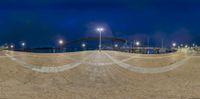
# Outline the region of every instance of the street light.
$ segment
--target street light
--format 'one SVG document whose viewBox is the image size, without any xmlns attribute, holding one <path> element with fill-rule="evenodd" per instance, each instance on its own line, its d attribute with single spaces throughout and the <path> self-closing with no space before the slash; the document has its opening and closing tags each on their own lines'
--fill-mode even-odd
<svg viewBox="0 0 200 99">
<path fill-rule="evenodd" d="M 98 28 L 97 29 L 98 33 L 99 31 L 99 51 L 101 51 L 101 34 L 104 30 L 104 28 L 100 27 Z"/>
<path fill-rule="evenodd" d="M 172 46 L 175 47 L 176 47 L 176 43 L 172 43 Z"/>
<path fill-rule="evenodd" d="M 60 50 L 64 49 L 62 47 L 64 43 L 64 42 L 61 38 L 58 42 L 60 46 Z"/>
<path fill-rule="evenodd" d="M 58 43 L 61 45 L 63 45 L 64 41 L 63 40 L 59 40 Z"/>
<path fill-rule="evenodd" d="M 24 42 L 21 43 L 22 47 L 23 47 L 27 44 Z"/>
<path fill-rule="evenodd" d="M 118 46 L 118 44 L 115 44 L 114 47 L 117 48 Z"/>
<path fill-rule="evenodd" d="M 140 42 L 138 41 L 134 44 L 136 44 L 136 46 L 140 46 Z"/>
<path fill-rule="evenodd" d="M 86 48 L 86 44 L 84 43 L 81 44 L 82 50 L 85 50 Z"/>
<path fill-rule="evenodd" d="M 135 41 L 137 42 L 135 43 L 137 47 L 136 46 L 137 50 L 139 50 L 140 42 L 139 41 Z"/>
<path fill-rule="evenodd" d="M 86 47 L 86 44 L 84 43 L 83 42 L 81 46 L 84 48 Z"/>
<path fill-rule="evenodd" d="M 26 49 L 24 48 L 26 45 L 26 43 L 24 42 L 22 42 L 21 45 L 23 48 L 24 51 Z"/>
<path fill-rule="evenodd" d="M 179 45 L 182 47 L 183 47 L 183 44 Z"/>
<path fill-rule="evenodd" d="M 195 44 L 193 42 L 192 46 L 195 47 Z"/>
<path fill-rule="evenodd" d="M 188 48 L 188 45 L 185 45 L 185 48 Z"/>
<path fill-rule="evenodd" d="M 13 49 L 14 47 L 14 45 L 10 45 L 10 48 Z"/>
</svg>

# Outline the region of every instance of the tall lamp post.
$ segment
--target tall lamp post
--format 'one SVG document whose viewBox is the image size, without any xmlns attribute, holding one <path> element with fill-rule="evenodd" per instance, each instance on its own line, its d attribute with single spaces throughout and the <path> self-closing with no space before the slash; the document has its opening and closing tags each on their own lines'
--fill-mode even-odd
<svg viewBox="0 0 200 99">
<path fill-rule="evenodd" d="M 11 50 L 15 49 L 14 48 L 14 45 L 12 43 L 10 46 Z"/>
<path fill-rule="evenodd" d="M 163 50 L 164 46 L 164 39 L 162 39 L 161 42 L 161 47 Z"/>
<path fill-rule="evenodd" d="M 25 49 L 26 43 L 24 42 L 22 42 L 21 45 L 23 49 L 24 51 Z"/>
<path fill-rule="evenodd" d="M 177 44 L 176 43 L 172 43 L 172 46 L 175 48 Z"/>
<path fill-rule="evenodd" d="M 86 44 L 84 43 L 81 44 L 83 50 L 87 49 L 86 48 Z"/>
<path fill-rule="evenodd" d="M 137 47 L 140 46 L 140 42 L 138 41 L 135 43 Z"/>
<path fill-rule="evenodd" d="M 141 52 L 140 51 L 139 49 L 140 43 L 139 41 L 136 41 L 135 44 L 137 47 L 137 51 Z"/>
<path fill-rule="evenodd" d="M 60 46 L 60 48 L 63 52 L 63 47 L 64 41 L 60 39 L 58 42 Z"/>
<path fill-rule="evenodd" d="M 176 43 L 172 43 L 173 48 L 176 49 L 177 44 Z"/>
<path fill-rule="evenodd" d="M 105 30 L 103 28 L 99 27 L 100 28 L 97 28 L 98 33 L 99 31 L 99 51 L 101 51 L 101 45 L 102 47 L 101 40 L 101 33 Z"/>
</svg>

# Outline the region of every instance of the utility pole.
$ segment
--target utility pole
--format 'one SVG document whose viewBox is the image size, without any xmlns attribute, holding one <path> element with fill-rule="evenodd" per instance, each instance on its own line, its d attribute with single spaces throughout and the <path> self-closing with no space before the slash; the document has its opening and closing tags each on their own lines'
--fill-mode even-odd
<svg viewBox="0 0 200 99">
<path fill-rule="evenodd" d="M 161 48 L 163 49 L 164 48 L 164 44 L 163 43 L 164 43 L 164 39 L 162 37 L 162 42 Z"/>
</svg>

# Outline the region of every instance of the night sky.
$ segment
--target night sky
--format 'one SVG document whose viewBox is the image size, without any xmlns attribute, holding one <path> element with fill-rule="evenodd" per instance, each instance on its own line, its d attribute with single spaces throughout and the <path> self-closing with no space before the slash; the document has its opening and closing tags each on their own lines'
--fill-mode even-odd
<svg viewBox="0 0 200 99">
<path fill-rule="evenodd" d="M 15 45 L 19 45 L 19 42 L 25 41 L 29 47 L 52 46 L 56 45 L 57 39 L 63 39 L 67 42 L 73 40 L 83 37 L 94 36 L 98 36 L 98 34 L 95 30 L 96 27 L 101 26 L 105 27 L 105 31 L 103 36 L 109 36 L 127 39 L 130 40 L 139 40 L 144 42 L 149 37 L 151 42 L 155 45 L 159 45 L 162 38 L 167 42 L 169 42 L 164 45 L 170 44 L 171 42 L 184 43 L 200 43 L 200 0 L 98 0 L 32 0 L 0 0 L 0 44 L 9 43 L 14 43 Z"/>
</svg>

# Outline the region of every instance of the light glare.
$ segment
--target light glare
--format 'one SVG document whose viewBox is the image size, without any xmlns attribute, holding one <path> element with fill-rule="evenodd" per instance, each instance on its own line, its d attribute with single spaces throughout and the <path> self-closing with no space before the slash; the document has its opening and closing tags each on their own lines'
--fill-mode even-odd
<svg viewBox="0 0 200 99">
<path fill-rule="evenodd" d="M 27 44 L 24 42 L 22 42 L 21 45 L 24 46 Z"/>
<path fill-rule="evenodd" d="M 84 43 L 82 43 L 82 47 L 86 47 L 86 44 Z"/>
<path fill-rule="evenodd" d="M 59 44 L 61 45 L 65 42 L 63 40 L 59 40 Z"/>
<path fill-rule="evenodd" d="M 138 42 L 137 40 L 136 45 L 139 46 L 140 44 L 139 40 Z"/>
<path fill-rule="evenodd" d="M 172 46 L 175 47 L 176 47 L 176 43 L 172 43 Z"/>
<path fill-rule="evenodd" d="M 118 47 L 118 44 L 113 45 L 116 47 Z"/>
<path fill-rule="evenodd" d="M 102 28 L 97 28 L 97 31 L 101 32 L 105 30 Z"/>
<path fill-rule="evenodd" d="M 9 46 L 12 48 L 14 48 L 14 45 Z"/>
</svg>

